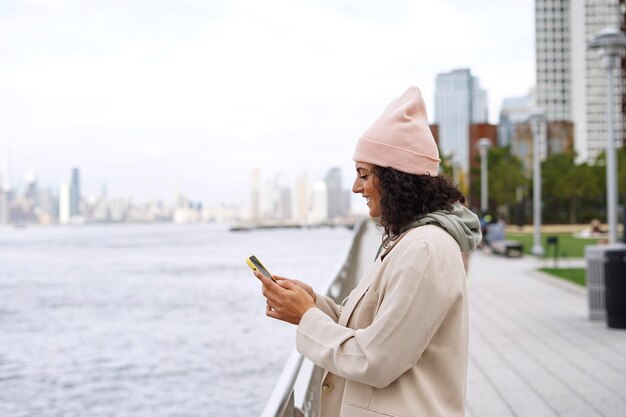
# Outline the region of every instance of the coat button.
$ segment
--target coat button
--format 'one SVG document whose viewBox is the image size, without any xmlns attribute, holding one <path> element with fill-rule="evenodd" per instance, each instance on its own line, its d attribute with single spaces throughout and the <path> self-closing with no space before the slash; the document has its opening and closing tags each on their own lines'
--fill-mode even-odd
<svg viewBox="0 0 626 417">
<path fill-rule="evenodd" d="M 334 388 L 333 384 L 329 383 L 325 383 L 327 384 L 323 384 L 322 388 L 325 393 L 330 393 L 333 389 Z"/>
</svg>

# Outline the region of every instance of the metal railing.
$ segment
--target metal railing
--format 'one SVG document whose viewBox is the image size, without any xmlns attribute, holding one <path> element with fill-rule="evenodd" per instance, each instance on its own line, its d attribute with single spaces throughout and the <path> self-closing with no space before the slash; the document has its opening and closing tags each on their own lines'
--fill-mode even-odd
<svg viewBox="0 0 626 417">
<path fill-rule="evenodd" d="M 314 417 L 318 416 L 319 390 L 323 370 L 301 356 L 294 348 L 278 380 L 261 416 L 264 417 Z M 374 223 L 368 219 L 360 222 L 355 226 L 353 240 L 343 263 L 335 275 L 319 293 L 328 295 L 338 303 L 345 298 L 356 285 L 365 270 L 374 262 L 376 253 L 380 243 L 380 237 Z"/>
</svg>

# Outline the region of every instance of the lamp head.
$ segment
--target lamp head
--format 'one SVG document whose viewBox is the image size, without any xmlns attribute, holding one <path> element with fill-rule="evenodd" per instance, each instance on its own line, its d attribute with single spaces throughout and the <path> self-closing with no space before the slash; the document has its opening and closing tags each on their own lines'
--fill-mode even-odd
<svg viewBox="0 0 626 417">
<path fill-rule="evenodd" d="M 600 57 L 602 56 L 605 66 L 611 68 L 617 65 L 616 63 L 617 59 L 626 53 L 626 34 L 613 27 L 607 27 L 597 32 L 588 44 L 588 48 L 597 50 Z"/>
</svg>

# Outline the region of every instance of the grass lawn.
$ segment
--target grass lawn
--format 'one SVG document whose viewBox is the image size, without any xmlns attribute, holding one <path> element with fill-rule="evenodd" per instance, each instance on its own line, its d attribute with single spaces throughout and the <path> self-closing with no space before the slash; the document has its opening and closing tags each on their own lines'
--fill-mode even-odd
<svg viewBox="0 0 626 417">
<path fill-rule="evenodd" d="M 597 244 L 598 239 L 591 239 L 577 238 L 568 233 L 563 233 L 561 234 L 542 234 L 542 244 L 544 248 L 545 256 L 552 258 L 554 255 L 554 245 L 547 246 L 546 241 L 548 236 L 554 236 L 558 237 L 559 245 L 559 257 L 571 257 L 580 258 L 584 257 L 584 246 Z M 522 242 L 524 249 L 524 253 L 531 254 L 533 243 L 533 233 L 526 233 L 506 232 L 506 239 L 515 240 Z"/>
<path fill-rule="evenodd" d="M 586 272 L 584 268 L 564 268 L 560 269 L 548 268 L 542 268 L 539 270 L 552 275 L 572 282 L 579 285 L 586 286 L 585 273 Z"/>
</svg>

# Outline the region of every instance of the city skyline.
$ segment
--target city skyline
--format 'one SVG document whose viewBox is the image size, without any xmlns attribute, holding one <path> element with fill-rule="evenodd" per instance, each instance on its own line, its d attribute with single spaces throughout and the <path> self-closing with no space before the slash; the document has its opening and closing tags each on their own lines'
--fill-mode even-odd
<svg viewBox="0 0 626 417">
<path fill-rule="evenodd" d="M 277 221 L 304 224 L 317 224 L 338 221 L 349 221 L 352 216 L 366 214 L 366 206 L 351 211 L 351 181 L 344 187 L 341 171 L 338 167 L 330 167 L 324 178 L 309 178 L 305 171 L 296 178 L 291 178 L 279 172 L 262 173 L 258 168 L 253 169 L 249 186 L 249 201 L 231 204 L 201 201 L 186 193 L 178 187 L 173 195 L 165 199 L 137 200 L 132 195 L 110 196 L 106 185 L 102 186 L 99 194 L 87 194 L 82 189 L 83 176 L 79 167 L 71 167 L 67 180 L 51 187 L 42 185 L 36 175 L 28 174 L 20 186 L 16 186 L 9 182 L 6 169 L 0 179 L 0 224 L 66 224 L 78 225 L 86 223 L 160 222 L 189 223 L 214 222 L 258 222 Z"/>
<path fill-rule="evenodd" d="M 11 148 L 14 180 L 33 171 L 53 184 L 65 181 L 65 167 L 78 165 L 87 173 L 83 186 L 88 193 L 98 191 L 105 182 L 113 195 L 132 195 L 142 199 L 172 196 L 177 184 L 202 201 L 244 202 L 247 198 L 248 173 L 252 167 L 271 168 L 294 177 L 305 170 L 313 177 L 323 177 L 327 166 L 339 166 L 345 179 L 353 173 L 352 153 L 359 136 L 375 121 L 387 104 L 412 84 L 420 86 L 433 122 L 435 74 L 460 68 L 471 68 L 489 95 L 489 119 L 495 122 L 503 97 L 524 95 L 534 83 L 533 4 L 531 0 L 506 2 L 449 0 L 437 2 L 393 1 L 270 1 L 262 3 L 246 0 L 228 2 L 166 1 L 149 7 L 138 3 L 79 2 L 68 0 L 61 3 L 11 2 L 0 5 L 0 43 L 4 58 L 0 74 L 0 153 Z"/>
</svg>

